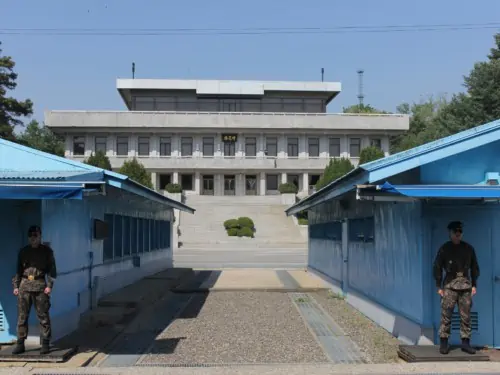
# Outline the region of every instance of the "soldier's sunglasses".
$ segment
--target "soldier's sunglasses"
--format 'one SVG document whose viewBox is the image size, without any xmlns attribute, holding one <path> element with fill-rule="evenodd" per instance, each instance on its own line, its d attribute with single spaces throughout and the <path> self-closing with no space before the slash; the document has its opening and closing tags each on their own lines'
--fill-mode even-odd
<svg viewBox="0 0 500 375">
<path fill-rule="evenodd" d="M 463 233 L 463 230 L 461 229 L 455 229 L 454 232 L 457 233 L 461 233 L 459 234 Z"/>
</svg>

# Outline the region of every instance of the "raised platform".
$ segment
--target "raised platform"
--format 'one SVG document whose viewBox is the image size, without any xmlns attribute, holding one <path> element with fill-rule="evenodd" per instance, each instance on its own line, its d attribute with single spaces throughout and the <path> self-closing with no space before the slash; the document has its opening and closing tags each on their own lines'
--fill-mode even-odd
<svg viewBox="0 0 500 375">
<path fill-rule="evenodd" d="M 447 355 L 444 355 L 439 352 L 439 346 L 435 345 L 400 345 L 398 352 L 399 357 L 408 362 L 437 362 L 460 361 L 489 361 L 490 359 L 488 355 L 478 352 L 472 355 L 462 351 L 460 346 L 451 346 L 450 351 Z"/>
<path fill-rule="evenodd" d="M 63 349 L 55 347 L 51 347 L 49 353 L 45 355 L 40 355 L 40 346 L 34 346 L 26 345 L 26 352 L 17 355 L 11 354 L 14 349 L 15 345 L 4 346 L 0 352 L 0 362 L 42 362 L 55 363 L 64 362 L 68 360 L 72 355 L 76 353 L 77 348 L 67 348 Z"/>
</svg>

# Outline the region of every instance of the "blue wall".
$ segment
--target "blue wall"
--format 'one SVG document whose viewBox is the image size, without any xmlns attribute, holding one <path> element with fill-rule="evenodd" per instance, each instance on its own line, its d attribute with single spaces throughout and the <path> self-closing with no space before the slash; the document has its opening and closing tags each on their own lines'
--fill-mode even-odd
<svg viewBox="0 0 500 375">
<path fill-rule="evenodd" d="M 500 172 L 500 142 L 497 141 L 459 154 L 448 157 L 420 167 L 421 173 L 421 184 L 476 184 L 484 180 L 486 172 Z"/>
<path fill-rule="evenodd" d="M 421 207 L 419 203 L 388 203 L 356 202 L 351 199 L 344 210 L 337 201 L 332 201 L 314 208 L 309 214 L 310 236 L 309 265 L 335 280 L 344 282 L 344 290 L 353 290 L 378 303 L 418 323 L 424 322 L 426 305 L 423 292 L 422 263 L 425 255 L 422 250 L 422 228 Z M 319 224 L 343 219 L 348 218 L 348 236 L 343 238 L 346 243 L 348 259 L 346 272 L 342 273 L 342 246 L 337 242 L 327 237 L 327 233 L 321 231 Z"/>
<path fill-rule="evenodd" d="M 51 200 L 43 201 L 42 208 L 42 220 L 44 233 L 43 240 L 50 242 L 55 254 L 59 276 L 55 283 L 52 313 L 57 316 L 78 307 L 77 293 L 87 289 L 89 280 L 88 268 L 90 264 L 89 252 L 93 252 L 93 264 L 95 268 L 103 263 L 128 258 L 133 254 L 144 254 L 153 251 L 170 249 L 170 217 L 167 210 L 155 214 L 149 206 L 126 204 L 119 200 L 100 196 L 86 197 L 83 201 L 73 200 Z M 157 240 L 153 250 L 148 246 L 132 247 L 130 241 L 125 240 L 125 233 L 142 239 L 149 238 L 151 223 L 156 223 L 163 231 L 156 231 Z M 108 220 L 111 218 L 115 225 L 110 226 L 110 240 L 93 240 L 93 219 Z M 123 224 L 119 230 L 117 223 L 125 221 L 142 224 L 142 230 L 130 231 L 124 231 Z M 157 246 L 161 243 L 162 247 Z"/>
</svg>

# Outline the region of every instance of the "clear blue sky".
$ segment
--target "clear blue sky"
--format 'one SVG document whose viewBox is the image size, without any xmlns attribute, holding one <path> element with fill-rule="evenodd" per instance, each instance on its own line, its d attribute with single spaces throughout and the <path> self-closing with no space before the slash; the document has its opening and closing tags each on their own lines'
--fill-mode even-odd
<svg viewBox="0 0 500 375">
<path fill-rule="evenodd" d="M 338 112 L 345 106 L 357 103 L 357 68 L 365 69 L 365 102 L 381 109 L 392 111 L 399 103 L 417 101 L 424 95 L 462 91 L 463 75 L 468 73 L 476 61 L 484 60 L 493 44 L 493 35 L 497 29 L 430 32 L 374 33 L 348 33 L 309 35 L 125 36 L 80 36 L 0 35 L 3 53 L 15 58 L 19 84 L 13 95 L 21 99 L 30 98 L 35 102 L 35 118 L 43 121 L 43 110 L 50 109 L 124 110 L 124 105 L 116 90 L 116 78 L 131 76 L 131 62 L 136 61 L 136 78 L 288 80 L 320 80 L 320 68 L 325 67 L 325 80 L 342 82 L 343 91 L 329 107 L 329 112 Z M 477 23 L 500 22 L 500 0 L 495 0 L 356 0 L 257 0 L 249 1 L 227 0 L 84 0 L 26 0 L 20 1 L 0 0 L 1 28 L 232 28 L 259 27 L 321 27 Z"/>
</svg>

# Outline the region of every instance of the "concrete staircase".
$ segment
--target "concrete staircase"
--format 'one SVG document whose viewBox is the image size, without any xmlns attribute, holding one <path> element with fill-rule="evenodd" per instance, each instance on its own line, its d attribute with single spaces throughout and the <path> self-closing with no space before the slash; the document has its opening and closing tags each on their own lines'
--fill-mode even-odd
<svg viewBox="0 0 500 375">
<path fill-rule="evenodd" d="M 307 249 L 307 241 L 300 233 L 299 227 L 295 225 L 292 218 L 285 215 L 284 210 L 288 207 L 281 204 L 281 196 L 207 196 L 189 195 L 186 204 L 196 209 L 195 215 L 181 213 L 179 227 L 181 232 L 179 240 L 182 244 L 181 249 L 196 249 L 219 250 L 227 249 L 242 250 L 252 248 L 285 249 Z M 255 238 L 241 238 L 228 236 L 223 225 L 224 221 L 233 218 L 237 218 L 243 216 L 249 217 L 254 221 L 256 229 Z"/>
</svg>

